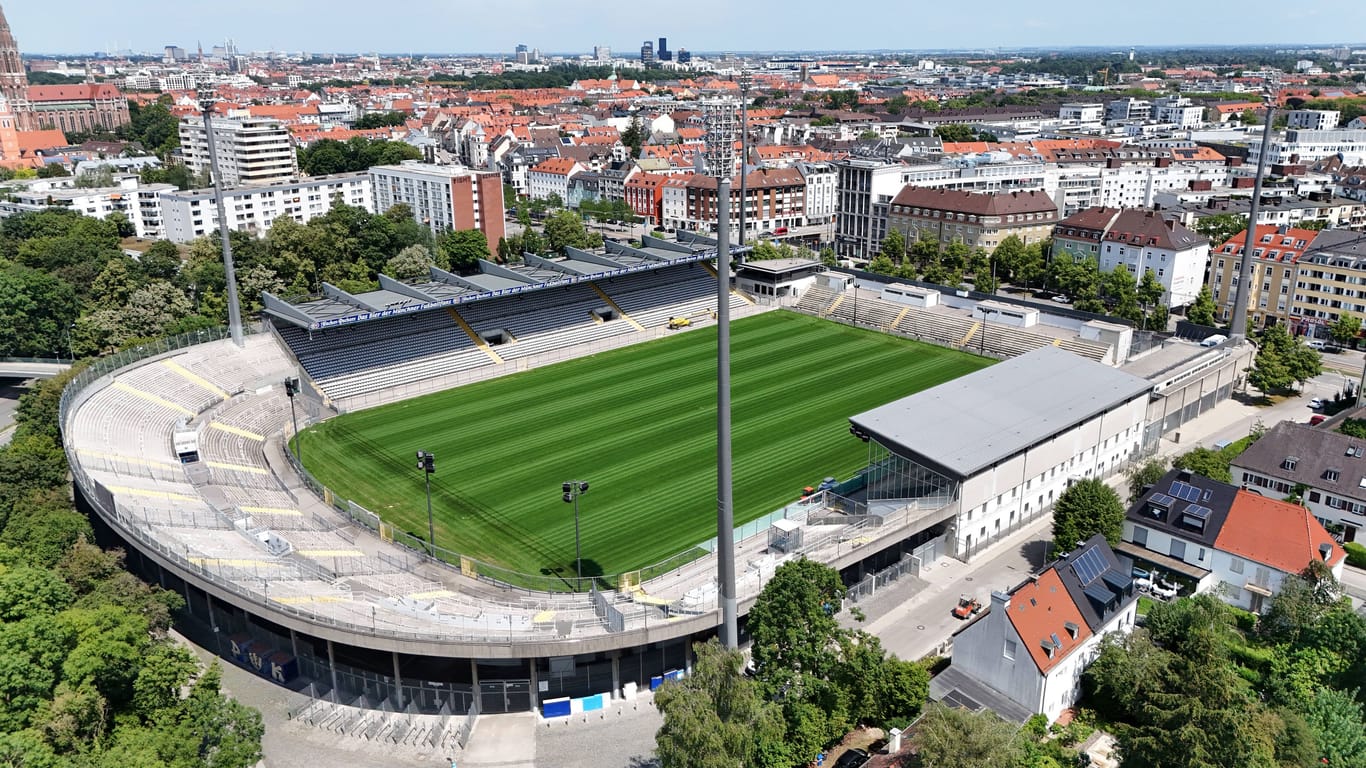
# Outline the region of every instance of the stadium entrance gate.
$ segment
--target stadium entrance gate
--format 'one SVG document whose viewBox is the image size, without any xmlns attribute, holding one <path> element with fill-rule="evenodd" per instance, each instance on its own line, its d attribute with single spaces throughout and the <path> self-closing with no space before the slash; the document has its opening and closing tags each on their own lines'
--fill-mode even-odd
<svg viewBox="0 0 1366 768">
<path fill-rule="evenodd" d="M 504 680 L 504 681 L 479 682 L 481 714 L 491 714 L 523 712 L 532 710 L 530 680 Z"/>
</svg>

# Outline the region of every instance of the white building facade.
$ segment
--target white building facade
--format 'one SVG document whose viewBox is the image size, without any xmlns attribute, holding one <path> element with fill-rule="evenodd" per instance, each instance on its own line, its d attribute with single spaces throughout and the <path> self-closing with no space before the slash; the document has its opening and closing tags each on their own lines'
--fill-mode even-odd
<svg viewBox="0 0 1366 768">
<path fill-rule="evenodd" d="M 265 236 L 276 221 L 286 217 L 302 224 L 326 214 L 337 202 L 375 212 L 371 180 L 367 174 L 339 174 L 307 178 L 264 186 L 242 187 L 224 190 L 224 204 L 229 230 Z M 220 229 L 213 189 L 169 192 L 162 196 L 162 208 L 165 221 L 165 238 L 181 243 L 207 236 Z"/>
<path fill-rule="evenodd" d="M 230 187 L 286 181 L 299 175 L 297 155 L 287 127 L 277 120 L 247 117 L 228 119 L 213 117 L 213 126 L 222 186 Z M 194 172 L 206 172 L 210 167 L 207 137 L 202 117 L 183 119 L 179 126 L 181 148 L 186 166 Z"/>
</svg>

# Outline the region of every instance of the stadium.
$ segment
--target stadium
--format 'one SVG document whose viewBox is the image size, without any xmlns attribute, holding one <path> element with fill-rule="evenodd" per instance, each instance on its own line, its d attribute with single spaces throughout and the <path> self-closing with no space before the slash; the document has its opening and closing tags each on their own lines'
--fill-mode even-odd
<svg viewBox="0 0 1366 768">
<path fill-rule="evenodd" d="M 687 667 L 690 643 L 715 633 L 714 365 L 715 243 L 701 238 L 669 241 L 646 237 L 639 248 L 621 244 L 508 266 L 484 263 L 474 276 L 433 271 L 423 280 L 380 278 L 381 290 L 354 296 L 327 285 L 322 295 L 290 302 L 266 294 L 264 319 L 238 346 L 218 332 L 166 340 L 106 358 L 77 376 L 62 394 L 62 433 L 80 500 L 144 576 L 185 597 L 184 626 L 201 644 L 325 705 L 346 704 L 421 719 L 426 744 L 458 737 L 466 714 L 532 710 L 551 700 L 649 687 Z M 887 455 L 887 446 L 912 443 L 901 433 L 848 435 L 854 415 L 1032 350 L 1101 361 L 1114 353 L 1107 344 L 976 322 L 869 297 L 850 305 L 815 263 L 741 265 L 736 278 L 786 280 L 787 310 L 736 290 L 728 296 L 735 325 L 736 563 L 742 615 L 780 562 L 800 556 L 830 563 L 853 585 L 885 569 L 904 573 L 947 553 L 964 557 L 987 540 L 955 533 L 967 483 Z M 562 480 L 592 483 L 573 510 L 560 500 Z M 416 451 L 436 454 L 434 475 L 414 465 Z M 1090 412 L 1045 425 L 1075 431 Z M 1140 387 L 1125 395 L 1141 409 L 1149 393 Z M 575 558 L 580 506 L 584 525 L 582 556 Z M 429 479 L 433 500 L 430 537 L 424 483 Z M 676 318 L 688 318 L 693 330 L 670 330 Z"/>
</svg>

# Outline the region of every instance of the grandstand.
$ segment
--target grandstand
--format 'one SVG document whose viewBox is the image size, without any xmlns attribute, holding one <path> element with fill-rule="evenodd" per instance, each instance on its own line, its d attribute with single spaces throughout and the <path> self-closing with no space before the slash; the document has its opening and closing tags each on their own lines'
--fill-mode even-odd
<svg viewBox="0 0 1366 768">
<path fill-rule="evenodd" d="M 1107 363 L 1114 363 L 1114 351 L 1105 343 L 1083 339 L 1062 329 L 1055 335 L 993 322 L 979 320 L 943 305 L 925 308 L 885 300 L 870 291 L 853 288 L 844 293 L 819 285 L 808 290 L 794 307 L 798 311 L 847 323 L 872 327 L 890 333 L 897 333 L 948 347 L 965 349 L 1004 358 L 1011 358 L 1045 346 L 1056 346 L 1086 358 Z M 856 290 L 858 294 L 857 301 L 852 296 Z"/>
</svg>

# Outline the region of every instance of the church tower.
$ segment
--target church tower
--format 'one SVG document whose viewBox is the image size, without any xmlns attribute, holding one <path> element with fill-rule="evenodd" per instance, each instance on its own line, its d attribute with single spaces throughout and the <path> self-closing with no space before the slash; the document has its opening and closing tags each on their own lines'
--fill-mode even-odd
<svg viewBox="0 0 1366 768">
<path fill-rule="evenodd" d="M 0 95 L 8 101 L 11 111 L 20 118 L 21 127 L 27 112 L 28 99 L 27 97 L 28 83 L 18 48 L 3 12 L 0 7 Z"/>
</svg>

